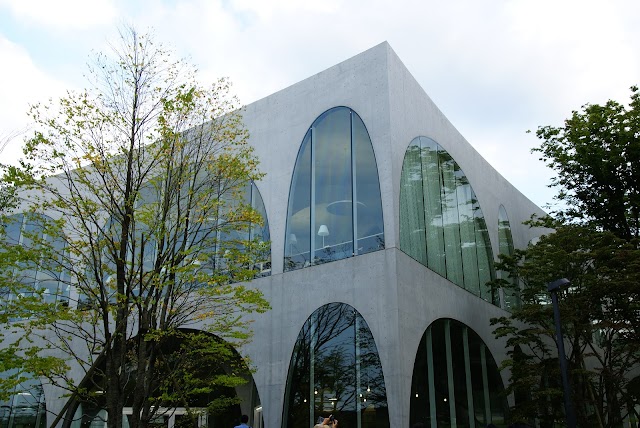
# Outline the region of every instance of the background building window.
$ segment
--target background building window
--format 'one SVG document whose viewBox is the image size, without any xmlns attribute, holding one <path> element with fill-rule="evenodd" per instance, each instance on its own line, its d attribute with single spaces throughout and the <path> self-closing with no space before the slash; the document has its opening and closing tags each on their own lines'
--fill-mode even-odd
<svg viewBox="0 0 640 428">
<path fill-rule="evenodd" d="M 494 278 L 492 250 L 484 217 L 476 196 L 468 180 L 456 162 L 444 149 L 431 139 L 424 137 L 417 137 L 411 143 L 405 155 L 401 177 L 400 198 L 400 249 L 422 264 L 460 286 L 488 301 L 499 304 L 499 296 L 485 284 Z"/>
<path fill-rule="evenodd" d="M 384 230 L 377 167 L 369 135 L 360 117 L 351 109 L 344 107 L 336 107 L 324 113 L 314 121 L 304 138 L 298 154 L 290 188 L 285 245 L 285 271 L 345 258 L 378 250 L 384 248 Z"/>
</svg>

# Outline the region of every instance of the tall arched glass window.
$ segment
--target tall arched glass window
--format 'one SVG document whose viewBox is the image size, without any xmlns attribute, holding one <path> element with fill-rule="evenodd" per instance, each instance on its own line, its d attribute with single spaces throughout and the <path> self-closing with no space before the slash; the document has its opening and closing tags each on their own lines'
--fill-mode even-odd
<svg viewBox="0 0 640 428">
<path fill-rule="evenodd" d="M 42 386 L 39 380 L 28 376 L 24 380 L 16 385 L 13 390 L 13 394 L 6 400 L 0 400 L 0 426 L 4 428 L 20 428 L 24 427 L 43 428 L 47 427 L 45 398 Z M 0 374 L 0 377 L 7 378 L 8 372 Z"/>
<path fill-rule="evenodd" d="M 304 324 L 295 344 L 288 374 L 282 428 L 307 428 L 315 424 L 318 417 L 333 414 L 342 426 L 354 428 L 389 428 L 388 410 L 383 372 L 375 343 L 367 324 L 359 313 L 350 305 L 339 303 L 332 303 L 317 309 Z"/>
<path fill-rule="evenodd" d="M 499 210 L 498 226 L 499 248 L 499 253 L 508 256 L 512 256 L 514 251 L 512 235 L 509 220 L 505 209 L 503 205 L 500 205 Z M 499 271 L 499 276 L 510 283 L 510 288 L 503 288 L 503 305 L 504 309 L 509 310 L 519 307 L 520 303 L 520 294 L 518 288 L 518 283 L 517 278 L 510 277 L 509 272 Z"/>
<path fill-rule="evenodd" d="M 51 218 L 38 214 L 17 214 L 5 219 L 3 244 L 9 248 L 14 245 L 19 245 L 28 250 L 39 252 L 40 259 L 22 262 L 19 267 L 14 269 L 12 273 L 14 280 L 25 285 L 23 289 L 12 290 L 2 296 L 5 301 L 9 301 L 25 295 L 41 294 L 46 303 L 55 303 L 68 304 L 70 288 L 68 284 L 68 272 L 63 268 L 68 260 L 66 249 L 67 243 L 63 237 L 48 235 L 46 231 L 48 222 L 54 222 Z M 50 246 L 53 254 L 45 255 L 42 249 Z"/>
<path fill-rule="evenodd" d="M 351 108 L 337 107 L 327 111 L 315 120 L 303 139 L 297 158 L 290 189 L 285 242 L 285 271 L 345 258 L 378 250 L 384 248 L 384 233 L 381 201 L 377 168 L 372 145 L 366 128 L 360 117 Z"/>
<path fill-rule="evenodd" d="M 481 339 L 472 329 L 457 321 L 449 319 L 438 319 L 430 326 L 423 336 L 418 349 L 414 367 L 411 392 L 410 425 L 420 422 L 426 427 L 456 426 L 455 427 L 483 428 L 493 424 L 498 427 L 505 427 L 508 406 L 498 367 L 489 350 Z"/>
<path fill-rule="evenodd" d="M 485 284 L 495 277 L 494 272 L 492 250 L 484 217 L 476 196 L 468 180 L 454 159 L 436 142 L 426 137 L 417 137 L 411 143 L 405 155 L 401 177 L 400 198 L 400 248 L 411 257 L 454 283 L 495 304 L 499 304 L 498 295 Z"/>
</svg>

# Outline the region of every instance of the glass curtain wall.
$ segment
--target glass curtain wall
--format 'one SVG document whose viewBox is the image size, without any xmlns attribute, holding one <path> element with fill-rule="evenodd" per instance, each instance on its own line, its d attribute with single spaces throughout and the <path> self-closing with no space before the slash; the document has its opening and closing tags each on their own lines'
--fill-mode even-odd
<svg viewBox="0 0 640 428">
<path fill-rule="evenodd" d="M 499 248 L 499 253 L 508 256 L 512 256 L 514 252 L 514 247 L 510 225 L 506 210 L 503 205 L 500 205 L 499 210 L 498 226 Z M 507 310 L 511 310 L 520 306 L 520 296 L 517 279 L 510 276 L 508 272 L 500 271 L 498 273 L 501 279 L 505 280 L 511 285 L 507 288 L 502 288 L 503 298 L 503 308 Z"/>
<path fill-rule="evenodd" d="M 285 245 L 285 271 L 359 255 L 384 248 L 384 236 L 380 193 L 376 161 L 368 132 L 360 117 L 351 108 L 337 107 L 327 111 L 315 120 L 305 136 L 298 154 L 290 188 Z"/>
<path fill-rule="evenodd" d="M 42 386 L 39 380 L 31 378 L 16 385 L 11 396 L 5 401 L 0 400 L 0 426 L 3 428 L 44 428 L 47 426 L 46 419 L 46 410 L 45 399 Z"/>
<path fill-rule="evenodd" d="M 449 280 L 488 301 L 499 304 L 498 296 L 485 284 L 494 277 L 491 246 L 485 221 L 476 196 L 466 176 L 452 157 L 434 141 L 425 137 L 417 137 L 410 144 L 405 155 L 401 177 L 400 200 L 400 248 L 411 257 Z"/>
<path fill-rule="evenodd" d="M 498 367 L 485 344 L 473 330 L 458 321 L 447 319 L 441 319 L 434 322 L 427 330 L 423 336 L 418 349 L 415 362 L 412 381 L 410 416 L 410 425 L 420 422 L 427 427 L 457 427 L 482 428 L 492 424 L 498 427 L 506 427 L 506 414 L 508 407 Z"/>
<path fill-rule="evenodd" d="M 305 323 L 295 344 L 288 375 L 283 418 L 283 428 L 307 428 L 314 425 L 320 416 L 328 417 L 332 413 L 339 421 L 340 427 L 351 428 L 389 428 L 389 423 L 386 391 L 382 368 L 375 343 L 367 324 L 358 312 L 351 306 L 340 303 L 333 303 L 324 306 L 315 311 Z"/>
<path fill-rule="evenodd" d="M 13 273 L 14 278 L 24 285 L 23 291 L 17 291 L 21 295 L 30 295 L 34 293 L 41 293 L 46 303 L 55 303 L 68 304 L 70 288 L 67 284 L 66 272 L 62 267 L 66 261 L 41 257 L 41 260 L 24 263 L 21 268 L 15 269 Z M 66 242 L 63 237 L 51 237 L 45 231 L 46 223 L 54 220 L 46 216 L 35 214 L 19 214 L 9 217 L 4 225 L 4 237 L 6 246 L 19 245 L 25 248 L 35 250 L 41 249 L 43 244 L 51 244 L 58 255 L 65 253 Z M 12 300 L 18 297 L 12 293 L 4 293 L 3 299 Z"/>
</svg>

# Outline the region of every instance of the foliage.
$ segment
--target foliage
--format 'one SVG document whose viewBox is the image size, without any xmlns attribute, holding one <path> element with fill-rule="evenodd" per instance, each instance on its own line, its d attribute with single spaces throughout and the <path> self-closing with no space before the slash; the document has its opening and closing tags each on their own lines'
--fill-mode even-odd
<svg viewBox="0 0 640 428">
<path fill-rule="evenodd" d="M 550 186 L 561 190 L 556 198 L 566 204 L 566 208 L 559 210 L 558 215 L 567 219 L 590 223 L 603 230 L 609 231 L 627 240 L 640 237 L 640 93 L 635 85 L 631 90 L 631 101 L 628 107 L 610 99 L 605 105 L 585 104 L 580 111 L 575 111 L 562 127 L 543 126 L 535 134 L 543 141 L 540 147 L 532 150 L 541 154 L 541 159 L 557 173 Z"/>
<path fill-rule="evenodd" d="M 20 209 L 36 226 L 27 246 L 4 241 L 4 252 L 13 256 L 2 258 L 3 288 L 16 306 L 23 306 L 22 323 L 15 323 L 33 343 L 34 356 L 61 355 L 49 369 L 36 372 L 69 391 L 73 400 L 94 400 L 98 390 L 109 415 L 108 426 L 121 427 L 122 407 L 133 407 L 130 427 L 147 426 L 159 405 L 176 406 L 178 389 L 168 387 L 166 382 L 182 375 L 180 397 L 185 398 L 202 387 L 187 380 L 184 366 L 167 364 L 166 341 L 181 337 L 180 343 L 194 345 L 181 332 L 193 326 L 236 346 L 251 338 L 246 314 L 266 311 L 269 306 L 260 293 L 241 284 L 256 274 L 255 266 L 266 245 L 258 239 L 248 241 L 243 233 L 263 220 L 242 198 L 249 183 L 260 177 L 236 101 L 229 93 L 229 82 L 223 78 L 207 89 L 195 83 L 195 71 L 155 44 L 150 36 L 128 29 L 121 34 L 121 45 L 113 48 L 111 55 L 98 54 L 91 70 L 93 89 L 71 94 L 55 103 L 34 106 L 31 111 L 37 130 L 26 142 L 21 167 L 9 167 L 5 179 L 25 196 Z M 209 361 L 225 367 L 236 357 L 217 340 L 199 340 L 198 352 L 207 353 Z M 45 272 L 59 286 L 54 299 L 48 298 L 35 276 Z M 84 370 L 83 380 L 69 377 L 68 365 Z M 213 379 L 214 384 L 229 385 L 238 379 L 229 375 Z M 72 289 L 70 296 L 60 290 Z M 179 346 L 174 352 L 187 352 Z"/>
<path fill-rule="evenodd" d="M 637 372 L 640 360 L 640 251 L 636 241 L 628 242 L 612 233 L 600 231 L 584 225 L 564 224 L 547 218 L 530 222 L 534 226 L 542 226 L 556 230 L 523 250 L 517 250 L 512 257 L 502 257 L 499 268 L 518 278 L 521 286 L 522 307 L 514 309 L 511 316 L 491 320 L 497 337 L 506 337 L 511 358 L 504 363 L 512 371 L 508 392 L 516 394 L 516 402 L 512 417 L 516 420 L 538 419 L 542 426 L 553 426 L 554 422 L 563 420 L 563 395 L 560 378 L 553 312 L 546 284 L 559 278 L 568 278 L 571 283 L 570 288 L 558 293 L 571 380 L 574 405 L 580 427 L 617 427 L 632 409 L 633 393 L 630 381 Z"/>
</svg>

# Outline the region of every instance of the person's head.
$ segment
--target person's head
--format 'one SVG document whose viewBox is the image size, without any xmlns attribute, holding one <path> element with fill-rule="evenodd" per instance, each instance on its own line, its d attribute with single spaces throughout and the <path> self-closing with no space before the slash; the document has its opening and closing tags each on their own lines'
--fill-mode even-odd
<svg viewBox="0 0 640 428">
<path fill-rule="evenodd" d="M 248 416 L 246 415 L 242 415 L 241 420 L 241 422 L 247 424 L 249 420 Z"/>
</svg>

